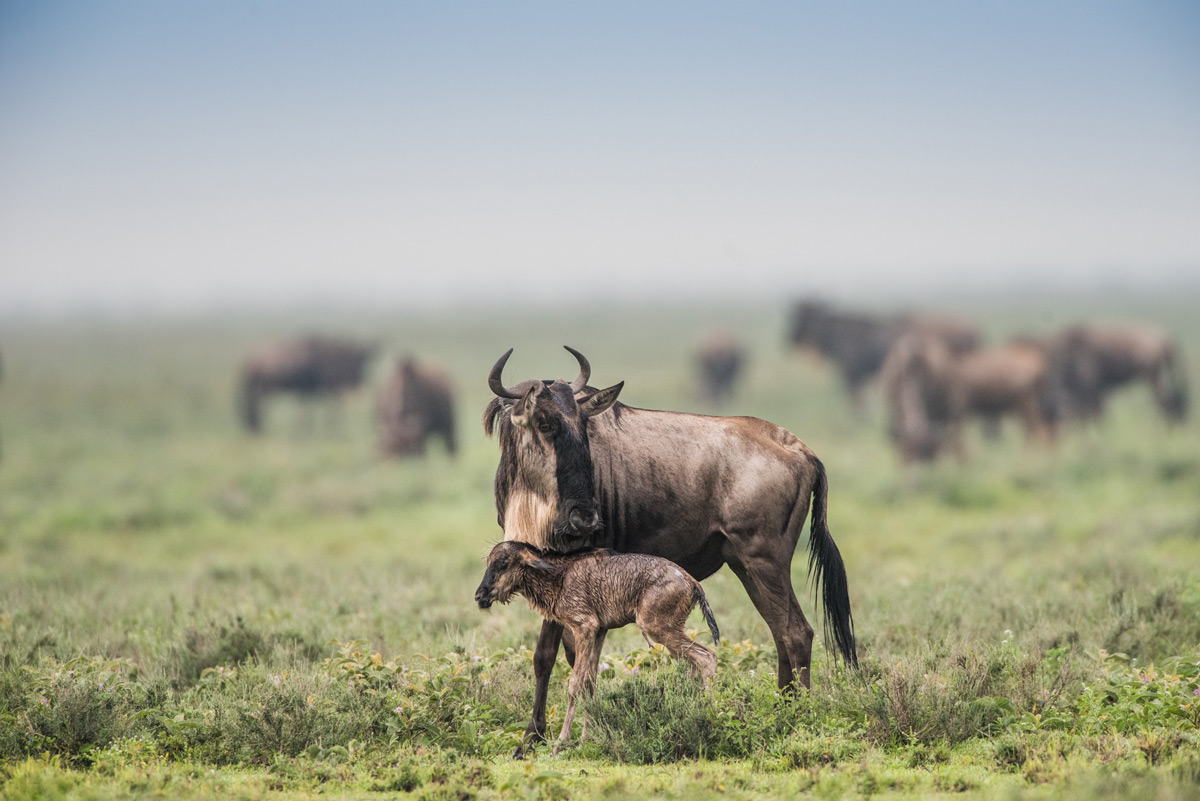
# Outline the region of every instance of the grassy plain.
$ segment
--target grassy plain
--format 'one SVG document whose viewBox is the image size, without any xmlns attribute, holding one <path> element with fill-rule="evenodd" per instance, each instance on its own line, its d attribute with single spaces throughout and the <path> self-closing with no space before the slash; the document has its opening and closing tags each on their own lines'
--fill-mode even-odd
<svg viewBox="0 0 1200 801">
<path fill-rule="evenodd" d="M 0 395 L 0 791 L 7 798 L 264 797 L 565 798 L 866 797 L 1195 798 L 1200 782 L 1200 423 L 1169 428 L 1158 419 L 1145 388 L 1120 393 L 1102 425 L 1065 431 L 1056 448 L 1027 447 L 1014 426 L 993 443 L 972 432 L 970 463 L 901 470 L 885 439 L 878 397 L 862 417 L 849 408 L 830 368 L 784 348 L 782 307 L 699 310 L 632 308 L 561 314 L 304 314 L 145 320 L 10 321 L 0 327 L 4 364 Z M 574 375 L 568 343 L 590 356 L 596 386 L 626 380 L 623 400 L 637 406 L 703 411 L 694 388 L 692 349 L 716 325 L 734 330 L 751 351 L 748 376 L 724 411 L 770 418 L 797 433 L 823 457 L 831 477 L 830 524 L 847 565 L 863 670 L 851 675 L 818 645 L 812 693 L 791 701 L 776 696 L 772 639 L 727 569 L 704 582 L 724 636 L 719 677 L 708 697 L 628 628 L 609 637 L 606 675 L 591 706 L 592 737 L 558 757 L 507 758 L 531 705 L 530 654 L 540 620 L 521 603 L 480 614 L 471 599 L 487 549 L 499 536 L 490 490 L 498 447 L 479 428 L 489 366 L 512 345 L 511 378 Z M 437 447 L 424 461 L 383 462 L 374 451 L 371 390 L 348 398 L 336 416 L 283 399 L 269 407 L 265 437 L 241 434 L 232 411 L 238 357 L 255 339 L 303 330 L 345 332 L 380 339 L 388 356 L 375 364 L 373 390 L 393 356 L 407 351 L 445 366 L 458 381 L 461 455 L 453 461 Z M 967 304 L 993 338 L 1095 316 L 1157 321 L 1181 338 L 1195 392 L 1200 369 L 1200 300 L 1162 298 Z M 553 683 L 550 729 L 562 718 L 563 681 Z M 802 603 L 812 621 L 819 613 L 807 592 Z"/>
</svg>

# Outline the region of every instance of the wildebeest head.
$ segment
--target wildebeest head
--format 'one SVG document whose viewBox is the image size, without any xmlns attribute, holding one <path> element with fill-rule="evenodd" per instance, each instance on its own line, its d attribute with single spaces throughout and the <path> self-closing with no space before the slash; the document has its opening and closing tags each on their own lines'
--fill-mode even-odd
<svg viewBox="0 0 1200 801">
<path fill-rule="evenodd" d="M 599 391 L 587 386 L 591 366 L 583 355 L 567 346 L 579 362 L 580 372 L 573 382 L 529 380 L 511 387 L 504 385 L 501 375 L 512 348 L 493 365 L 488 385 L 496 396 L 484 411 L 484 429 L 489 436 L 499 426 L 501 459 L 496 476 L 496 495 L 499 519 L 507 540 L 516 540 L 554 551 L 569 551 L 588 546 L 602 525 L 598 509 L 587 425 L 588 418 L 608 410 L 616 401 L 624 382 Z"/>
<path fill-rule="evenodd" d="M 508 603 L 512 596 L 523 587 L 523 570 L 554 570 L 553 566 L 542 559 L 542 554 L 535 548 L 525 543 L 508 540 L 494 546 L 488 557 L 484 576 L 475 593 L 475 599 L 480 609 L 487 609 L 494 603 Z"/>
</svg>

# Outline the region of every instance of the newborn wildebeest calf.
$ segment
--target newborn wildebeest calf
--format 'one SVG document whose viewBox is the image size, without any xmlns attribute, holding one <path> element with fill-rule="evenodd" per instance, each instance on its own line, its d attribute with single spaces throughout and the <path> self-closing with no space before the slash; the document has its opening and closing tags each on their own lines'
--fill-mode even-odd
<svg viewBox="0 0 1200 801">
<path fill-rule="evenodd" d="M 635 621 L 649 645 L 659 642 L 675 657 L 689 660 L 694 673 L 706 680 L 717 671 L 717 655 L 687 636 L 684 629 L 689 614 L 698 604 L 715 642 L 719 644 L 719 631 L 700 584 L 670 560 L 643 554 L 625 554 L 606 549 L 592 549 L 564 555 L 550 554 L 518 541 L 505 541 L 496 545 L 489 555 L 485 575 L 474 596 L 480 608 L 487 609 L 494 602 L 507 603 L 515 593 L 523 596 L 545 619 L 561 624 L 570 632 L 575 644 L 575 660 L 568 688 L 569 704 L 555 753 L 569 739 L 579 693 L 591 694 L 606 632 Z M 586 717 L 581 738 L 586 736 Z"/>
</svg>

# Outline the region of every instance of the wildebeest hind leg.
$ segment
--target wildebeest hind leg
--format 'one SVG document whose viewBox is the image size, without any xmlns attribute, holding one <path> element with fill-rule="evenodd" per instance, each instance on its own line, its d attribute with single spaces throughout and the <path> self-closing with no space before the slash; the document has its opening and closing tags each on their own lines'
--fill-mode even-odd
<svg viewBox="0 0 1200 801">
<path fill-rule="evenodd" d="M 519 759 L 524 757 L 525 746 L 536 741 L 544 741 L 546 725 L 545 712 L 549 683 L 563 633 L 563 625 L 549 621 L 544 621 L 535 649 L 534 656 L 535 696 L 533 711 L 521 742 L 513 752 L 513 758 Z"/>
<path fill-rule="evenodd" d="M 767 555 L 755 555 L 744 560 L 730 558 L 729 564 L 744 586 L 751 600 L 771 631 L 778 653 L 778 681 L 780 689 L 790 688 L 795 681 L 806 688 L 810 686 L 809 674 L 813 629 L 803 614 L 791 584 L 789 559 L 774 559 Z"/>
</svg>

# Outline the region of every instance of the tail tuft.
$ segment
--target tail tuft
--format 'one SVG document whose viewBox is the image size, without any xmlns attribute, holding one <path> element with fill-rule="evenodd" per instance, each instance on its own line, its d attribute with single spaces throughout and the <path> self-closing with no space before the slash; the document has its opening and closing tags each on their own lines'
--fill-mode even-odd
<svg viewBox="0 0 1200 801">
<path fill-rule="evenodd" d="M 811 513 L 809 566 L 808 573 L 815 592 L 821 589 L 824 614 L 823 628 L 826 647 L 831 649 L 835 645 L 848 665 L 858 666 L 853 620 L 851 611 L 845 567 L 839 551 L 828 529 L 827 512 L 828 482 L 823 464 L 814 457 L 817 471 L 817 479 L 814 486 Z"/>
</svg>

